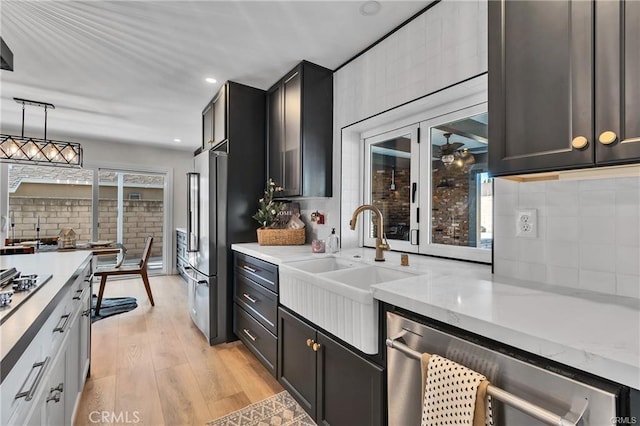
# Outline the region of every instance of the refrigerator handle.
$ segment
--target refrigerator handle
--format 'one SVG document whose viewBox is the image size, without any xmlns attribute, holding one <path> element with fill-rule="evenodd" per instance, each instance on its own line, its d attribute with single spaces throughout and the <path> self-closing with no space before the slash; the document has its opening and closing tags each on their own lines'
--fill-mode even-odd
<svg viewBox="0 0 640 426">
<path fill-rule="evenodd" d="M 191 172 L 187 174 L 187 204 L 188 208 L 187 217 L 187 252 L 197 252 L 199 249 L 198 245 L 199 243 L 199 201 L 200 197 L 199 190 L 199 180 L 200 174 Z"/>
</svg>

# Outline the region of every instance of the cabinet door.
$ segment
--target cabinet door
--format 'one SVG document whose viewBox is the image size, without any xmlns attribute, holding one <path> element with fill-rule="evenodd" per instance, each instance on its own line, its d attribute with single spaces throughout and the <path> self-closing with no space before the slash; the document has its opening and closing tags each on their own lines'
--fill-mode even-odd
<svg viewBox="0 0 640 426">
<path fill-rule="evenodd" d="M 226 115 L 227 111 L 226 104 L 226 86 L 222 86 L 213 102 L 213 107 L 214 111 L 213 115 L 213 144 L 216 144 L 227 139 L 227 130 Z"/>
<path fill-rule="evenodd" d="M 202 132 L 203 138 L 202 143 L 202 147 L 204 150 L 209 149 L 213 141 L 214 133 L 214 106 L 211 102 L 205 109 L 202 114 Z"/>
<path fill-rule="evenodd" d="M 640 49 L 637 44 L 640 39 L 640 2 L 636 1 L 596 1 L 596 70 L 595 74 L 596 100 L 596 134 L 598 141 L 596 151 L 596 163 L 603 164 L 623 163 L 640 160 L 640 84 Z"/>
<path fill-rule="evenodd" d="M 282 86 L 277 86 L 268 93 L 267 100 L 267 116 L 268 138 L 268 177 L 272 178 L 278 185 L 283 185 L 283 171 L 284 163 L 283 158 L 284 154 L 283 105 L 283 90 Z"/>
<path fill-rule="evenodd" d="M 278 380 L 283 386 L 314 419 L 316 415 L 316 353 L 307 344 L 308 339 L 315 340 L 315 329 L 306 324 L 283 310 L 279 308 L 279 319 L 278 340 L 279 344 L 278 359 Z"/>
<path fill-rule="evenodd" d="M 80 318 L 80 364 L 79 391 L 81 391 L 84 385 L 85 380 L 88 374 L 90 366 L 91 344 L 91 293 L 92 295 L 91 287 L 88 287 L 83 294 L 82 305 L 82 310 Z"/>
<path fill-rule="evenodd" d="M 69 335 L 66 347 L 66 363 L 64 383 L 64 390 L 62 394 L 64 398 L 65 414 L 65 424 L 71 424 L 71 422 L 77 398 L 80 390 L 79 379 L 81 365 L 80 360 L 80 337 L 81 327 L 80 322 L 82 317 L 81 312 L 78 312 L 73 319 L 73 322 L 67 331 Z"/>
<path fill-rule="evenodd" d="M 284 85 L 284 178 L 283 185 L 284 189 L 283 196 L 293 196 L 302 195 L 301 190 L 301 125 L 301 76 L 299 72 L 296 72 L 285 80 Z"/>
<path fill-rule="evenodd" d="M 489 1 L 489 115 L 491 122 L 489 128 L 489 167 L 494 176 L 564 169 L 588 166 L 594 164 L 593 115 L 593 3 L 582 0 L 542 2 L 534 0 L 518 1 Z"/>
<path fill-rule="evenodd" d="M 343 426 L 360 425 L 383 425 L 385 403 L 383 399 L 384 371 L 381 367 L 371 363 L 322 333 L 317 331 L 317 341 L 320 345 L 318 361 L 318 372 L 317 387 L 319 411 L 317 417 L 317 423 L 321 425 Z"/>
<path fill-rule="evenodd" d="M 65 393 L 67 392 L 65 380 L 66 366 L 66 351 L 63 350 L 59 355 L 55 363 L 51 366 L 49 379 L 45 391 L 46 396 L 45 403 L 43 424 L 52 425 L 60 425 L 71 424 L 65 420 Z"/>
</svg>

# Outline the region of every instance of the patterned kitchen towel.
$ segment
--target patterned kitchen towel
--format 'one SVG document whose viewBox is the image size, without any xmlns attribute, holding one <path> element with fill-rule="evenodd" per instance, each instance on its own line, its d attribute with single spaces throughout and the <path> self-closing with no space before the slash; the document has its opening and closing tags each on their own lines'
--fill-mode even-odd
<svg viewBox="0 0 640 426">
<path fill-rule="evenodd" d="M 424 354 L 421 361 L 423 384 L 424 382 L 423 407 L 421 426 L 465 425 L 480 426 L 485 426 L 487 412 L 485 403 L 486 397 L 486 389 L 489 383 L 484 376 L 468 368 L 440 356 Z"/>
</svg>

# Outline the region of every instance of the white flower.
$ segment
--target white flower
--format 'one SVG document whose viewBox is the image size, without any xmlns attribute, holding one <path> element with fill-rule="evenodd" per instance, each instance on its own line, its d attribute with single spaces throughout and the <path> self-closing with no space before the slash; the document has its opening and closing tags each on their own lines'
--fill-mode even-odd
<svg viewBox="0 0 640 426">
<path fill-rule="evenodd" d="M 274 209 L 272 209 L 271 212 L 272 214 L 276 214 L 276 210 Z"/>
<path fill-rule="evenodd" d="M 260 198 L 259 201 L 261 203 L 265 202 L 264 201 L 264 198 Z"/>
</svg>

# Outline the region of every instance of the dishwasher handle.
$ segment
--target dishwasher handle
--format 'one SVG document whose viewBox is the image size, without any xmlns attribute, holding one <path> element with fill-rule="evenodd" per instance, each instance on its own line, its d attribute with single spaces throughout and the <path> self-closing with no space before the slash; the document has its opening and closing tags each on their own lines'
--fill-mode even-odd
<svg viewBox="0 0 640 426">
<path fill-rule="evenodd" d="M 572 410 L 563 417 L 519 397 L 493 385 L 487 386 L 487 395 L 528 415 L 549 425 L 562 426 L 576 426 L 582 423 L 582 419 L 588 407 L 588 400 L 584 399 L 584 404 L 576 415 Z M 420 360 L 423 354 L 394 339 L 387 338 L 385 342 L 387 347 L 397 350 L 410 358 Z"/>
</svg>

